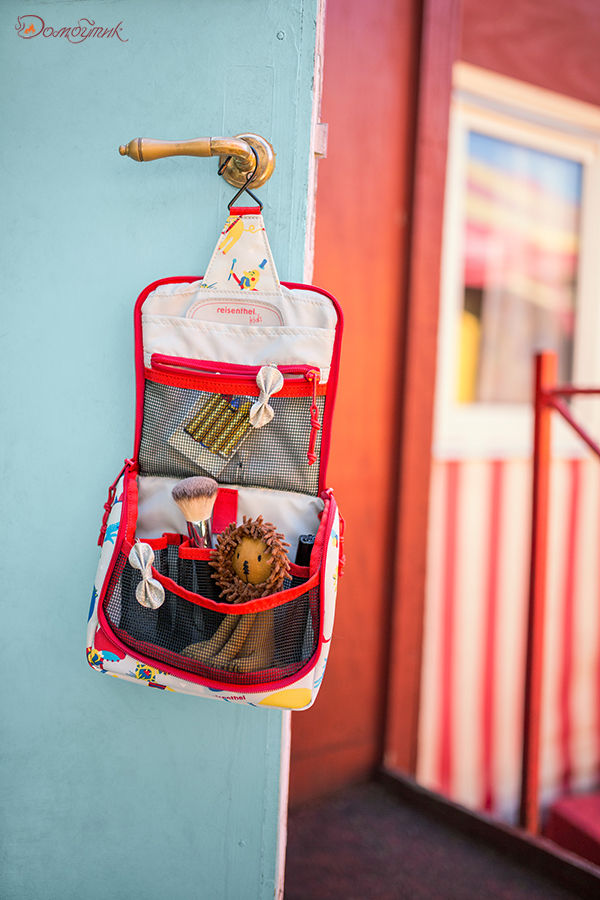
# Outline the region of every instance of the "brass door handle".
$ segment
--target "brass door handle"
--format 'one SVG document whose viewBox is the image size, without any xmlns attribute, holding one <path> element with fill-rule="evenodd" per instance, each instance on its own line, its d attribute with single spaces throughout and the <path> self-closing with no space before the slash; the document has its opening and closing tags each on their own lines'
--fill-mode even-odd
<svg viewBox="0 0 600 900">
<path fill-rule="evenodd" d="M 144 138 L 133 139 L 128 144 L 119 146 L 120 154 L 141 162 L 174 156 L 185 156 L 200 157 L 219 156 L 222 164 L 229 156 L 229 160 L 221 173 L 228 183 L 236 187 L 243 187 L 256 164 L 255 150 L 258 157 L 257 173 L 252 180 L 252 188 L 260 187 L 269 179 L 275 169 L 275 153 L 271 144 L 262 136 L 250 133 L 244 133 L 231 138 L 201 138 L 184 141 L 167 141 Z"/>
</svg>

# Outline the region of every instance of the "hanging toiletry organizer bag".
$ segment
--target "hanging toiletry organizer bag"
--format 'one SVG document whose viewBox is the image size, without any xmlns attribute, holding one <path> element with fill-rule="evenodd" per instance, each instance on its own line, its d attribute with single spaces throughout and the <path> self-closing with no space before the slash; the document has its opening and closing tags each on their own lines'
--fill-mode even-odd
<svg viewBox="0 0 600 900">
<path fill-rule="evenodd" d="M 342 319 L 338 304 L 328 293 L 312 286 L 279 283 L 259 209 L 232 208 L 204 278 L 170 278 L 153 283 L 142 292 L 135 307 L 137 401 L 135 451 L 109 491 L 100 537 L 101 555 L 93 591 L 87 635 L 87 659 L 94 669 L 159 688 L 259 706 L 299 709 L 311 707 L 321 683 L 331 640 L 338 578 L 342 559 L 343 522 L 325 478 L 339 363 Z M 225 601 L 215 578 L 214 549 L 198 548 L 188 539 L 185 519 L 170 493 L 179 480 L 199 475 L 212 477 L 219 485 L 212 518 L 213 544 L 223 530 L 260 517 L 285 538 L 290 565 L 282 587 L 274 593 L 235 603 Z M 217 644 L 223 629 L 235 639 Z"/>
</svg>

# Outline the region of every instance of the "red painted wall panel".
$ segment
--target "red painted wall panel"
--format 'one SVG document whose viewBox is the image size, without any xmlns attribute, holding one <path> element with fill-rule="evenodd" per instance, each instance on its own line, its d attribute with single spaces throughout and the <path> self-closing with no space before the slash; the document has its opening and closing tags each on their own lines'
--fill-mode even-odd
<svg viewBox="0 0 600 900">
<path fill-rule="evenodd" d="M 333 292 L 342 303 L 346 320 L 329 477 L 346 521 L 346 573 L 341 582 L 332 649 L 322 690 L 314 708 L 292 718 L 291 804 L 306 800 L 371 773 L 381 756 L 390 580 L 394 542 L 390 535 L 394 504 L 392 487 L 397 456 L 401 330 L 407 262 L 407 236 L 418 36 L 418 3 L 413 0 L 387 0 L 369 5 L 362 0 L 327 0 L 322 121 L 329 123 L 328 157 L 319 163 L 314 282 Z"/>
<path fill-rule="evenodd" d="M 600 3 L 595 0 L 468 0 L 462 0 L 462 32 L 460 58 L 467 62 L 591 103 L 600 104 Z"/>
<path fill-rule="evenodd" d="M 319 164 L 314 281 L 335 293 L 344 307 L 346 326 L 329 477 L 347 521 L 347 569 L 341 584 L 332 651 L 322 691 L 313 710 L 293 716 L 290 800 L 293 805 L 367 776 L 382 761 L 386 693 L 391 683 L 386 750 L 388 763 L 411 771 L 414 762 L 424 578 L 423 573 L 428 446 L 423 446 L 431 428 L 429 403 L 434 373 L 441 210 L 444 184 L 443 164 L 424 165 L 430 131 L 444 143 L 448 96 L 445 71 L 454 47 L 452 28 L 436 24 L 446 6 L 420 0 L 384 0 L 370 5 L 361 0 L 327 0 L 322 121 L 329 122 L 328 158 Z M 592 103 L 600 104 L 600 3 L 591 0 L 462 0 L 460 59 Z M 422 8 L 438 18 L 424 29 L 436 51 L 429 67 L 430 83 L 419 74 Z M 392 598 L 391 575 L 395 555 L 400 561 L 396 580 L 402 597 Z M 415 191 L 416 207 L 411 210 L 415 155 L 422 186 Z M 388 670 L 389 630 L 395 659 Z M 411 684 L 414 697 L 410 711 L 399 699 L 410 697 Z M 401 425 L 413 442 L 401 445 Z M 402 480 L 400 502 L 395 495 L 399 475 Z M 443 71 L 436 72 L 435 61 L 443 56 Z M 431 238 L 425 243 L 429 216 Z M 400 347 L 411 351 L 404 360 Z"/>
</svg>

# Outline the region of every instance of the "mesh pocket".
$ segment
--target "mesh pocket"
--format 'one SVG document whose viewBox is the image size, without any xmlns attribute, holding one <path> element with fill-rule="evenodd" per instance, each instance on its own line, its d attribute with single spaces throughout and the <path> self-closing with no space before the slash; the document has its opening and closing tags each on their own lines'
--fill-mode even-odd
<svg viewBox="0 0 600 900">
<path fill-rule="evenodd" d="M 317 433 L 314 451 L 318 461 L 310 466 L 307 456 L 311 437 L 311 396 L 301 397 L 293 396 L 271 397 L 269 403 L 274 412 L 274 419 L 262 428 L 245 427 L 243 412 L 256 397 L 222 395 L 146 380 L 144 399 L 144 414 L 139 456 L 140 474 L 182 478 L 198 474 L 207 474 L 217 478 L 218 482 L 299 492 L 317 495 L 319 491 L 319 462 L 321 446 L 321 430 Z M 326 399 L 321 394 L 315 400 L 321 423 Z M 219 422 L 230 429 L 227 434 L 218 431 Z M 224 402 L 219 410 L 216 405 L 221 397 Z"/>
<path fill-rule="evenodd" d="M 141 577 L 139 571 L 131 567 L 125 554 L 120 553 L 110 580 L 104 603 L 104 611 L 114 632 L 126 646 L 156 661 L 158 667 L 162 663 L 227 684 L 252 685 L 276 680 L 295 674 L 310 660 L 317 648 L 319 633 L 319 588 L 314 587 L 273 609 L 253 614 L 226 614 L 202 607 L 166 590 L 164 604 L 155 610 L 140 606 L 134 594 Z M 155 569 L 185 588 L 213 600 L 219 600 L 218 590 L 211 576 L 207 561 L 180 559 L 176 545 L 155 551 Z M 302 578 L 286 580 L 285 589 L 302 584 Z"/>
</svg>

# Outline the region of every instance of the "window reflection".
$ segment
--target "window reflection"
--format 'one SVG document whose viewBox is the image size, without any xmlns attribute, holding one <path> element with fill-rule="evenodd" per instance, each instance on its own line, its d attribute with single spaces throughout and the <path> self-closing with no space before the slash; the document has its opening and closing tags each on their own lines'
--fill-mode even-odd
<svg viewBox="0 0 600 900">
<path fill-rule="evenodd" d="M 567 383 L 572 377 L 572 367 L 582 172 L 580 163 L 472 131 L 468 133 L 464 233 L 463 309 L 461 314 L 458 377 L 458 401 L 464 403 L 484 402 L 527 403 L 531 395 L 531 357 L 538 349 L 554 349 L 559 355 L 559 378 Z"/>
</svg>

